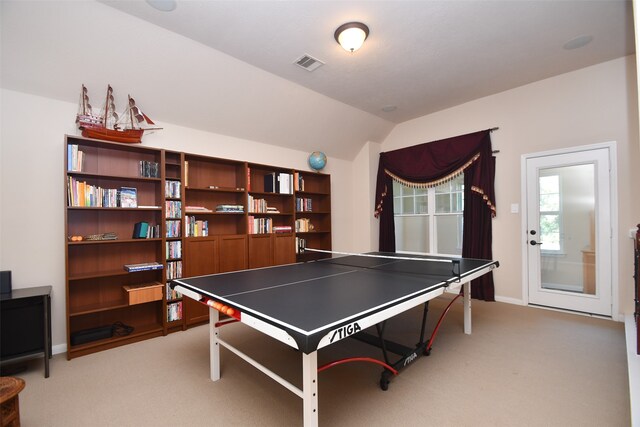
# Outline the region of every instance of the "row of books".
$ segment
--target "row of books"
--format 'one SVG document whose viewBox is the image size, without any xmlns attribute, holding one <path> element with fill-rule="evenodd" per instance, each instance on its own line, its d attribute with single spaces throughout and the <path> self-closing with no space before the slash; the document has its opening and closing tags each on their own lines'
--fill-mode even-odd
<svg viewBox="0 0 640 427">
<path fill-rule="evenodd" d="M 80 151 L 77 144 L 69 144 L 67 147 L 68 151 L 67 156 L 67 163 L 68 171 L 84 171 L 85 152 Z"/>
<path fill-rule="evenodd" d="M 266 213 L 268 208 L 266 199 L 257 199 L 250 195 L 248 195 L 247 208 L 248 212 L 253 213 Z"/>
<path fill-rule="evenodd" d="M 80 181 L 70 175 L 67 178 L 67 199 L 68 206 L 79 207 L 120 207 L 133 208 L 137 207 L 137 189 L 131 187 L 111 188 L 103 188 L 99 186 L 88 184 L 84 181 Z"/>
<path fill-rule="evenodd" d="M 313 225 L 308 218 L 300 218 L 295 221 L 295 231 L 298 232 L 309 232 L 314 230 L 314 226 Z"/>
<path fill-rule="evenodd" d="M 195 237 L 208 236 L 208 221 L 204 220 L 197 220 L 195 216 L 185 216 L 185 232 L 187 237 Z"/>
<path fill-rule="evenodd" d="M 181 320 L 183 315 L 182 305 L 182 301 L 179 301 L 167 304 L 167 321 L 170 322 Z"/>
<path fill-rule="evenodd" d="M 167 241 L 166 244 L 166 259 L 175 259 L 182 258 L 182 242 L 180 241 Z"/>
<path fill-rule="evenodd" d="M 124 265 L 124 269 L 129 272 L 145 271 L 152 270 L 158 270 L 163 269 L 163 265 L 157 262 L 147 262 L 149 263 L 128 264 Z"/>
<path fill-rule="evenodd" d="M 160 175 L 159 166 L 158 162 L 147 161 L 141 160 L 139 163 L 139 171 L 141 177 L 158 178 Z"/>
<path fill-rule="evenodd" d="M 178 181 L 167 180 L 166 182 L 165 180 L 165 197 L 168 198 L 180 198 L 181 196 L 181 183 L 182 182 Z"/>
<path fill-rule="evenodd" d="M 166 291 L 166 298 L 168 301 L 177 299 L 182 298 L 182 294 L 174 289 L 173 289 L 168 285 L 165 287 Z"/>
<path fill-rule="evenodd" d="M 181 207 L 181 202 L 179 201 L 165 201 L 165 214 L 167 218 L 180 218 L 182 214 Z"/>
<path fill-rule="evenodd" d="M 132 238 L 135 239 L 139 239 L 160 238 L 160 225 L 150 225 L 149 223 L 142 221 L 144 222 L 138 222 L 134 224 L 134 228 Z"/>
<path fill-rule="evenodd" d="M 272 218 L 257 218 L 253 216 L 248 216 L 248 234 L 267 234 L 273 232 L 273 222 Z"/>
<path fill-rule="evenodd" d="M 313 211 L 312 200 L 311 198 L 303 198 L 297 197 L 296 200 L 296 211 L 299 212 L 311 212 Z"/>
<path fill-rule="evenodd" d="M 166 277 L 167 281 L 183 277 L 182 276 L 182 261 L 170 261 L 172 262 L 167 262 Z"/>
<path fill-rule="evenodd" d="M 177 238 L 181 237 L 181 221 L 179 220 L 166 220 L 166 237 L 169 238 Z"/>
<path fill-rule="evenodd" d="M 298 254 L 303 252 L 306 247 L 306 239 L 298 237 L 296 237 L 295 240 L 295 253 Z"/>
<path fill-rule="evenodd" d="M 264 175 L 264 192 L 276 193 L 283 194 L 293 194 L 294 188 L 294 175 L 289 173 L 281 173 L 274 172 Z"/>
</svg>

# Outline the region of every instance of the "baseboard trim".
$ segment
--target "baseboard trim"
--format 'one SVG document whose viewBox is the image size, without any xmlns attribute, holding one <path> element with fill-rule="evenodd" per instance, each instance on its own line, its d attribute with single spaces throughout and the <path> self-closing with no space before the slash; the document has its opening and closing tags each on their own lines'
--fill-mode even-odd
<svg viewBox="0 0 640 427">
<path fill-rule="evenodd" d="M 67 352 L 67 345 L 65 344 L 61 344 L 57 345 L 53 345 L 52 348 L 52 354 L 54 355 Z"/>
</svg>

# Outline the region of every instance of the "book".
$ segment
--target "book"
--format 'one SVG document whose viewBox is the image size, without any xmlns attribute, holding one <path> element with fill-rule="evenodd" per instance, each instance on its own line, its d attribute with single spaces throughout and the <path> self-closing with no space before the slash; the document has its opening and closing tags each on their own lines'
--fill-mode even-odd
<svg viewBox="0 0 640 427">
<path fill-rule="evenodd" d="M 129 272 L 145 271 L 152 270 L 156 270 L 163 269 L 163 265 L 156 262 L 150 262 L 148 263 L 128 264 L 124 265 L 124 269 Z"/>
<path fill-rule="evenodd" d="M 137 189 L 132 187 L 121 187 L 119 193 L 120 203 L 120 207 L 125 208 L 137 208 Z"/>
<path fill-rule="evenodd" d="M 272 193 L 279 192 L 278 184 L 279 182 L 276 177 L 275 173 L 264 174 L 264 192 L 270 192 Z"/>
<path fill-rule="evenodd" d="M 280 173 L 279 176 L 279 193 L 282 194 L 292 194 L 293 187 L 293 179 L 291 174 L 285 173 Z"/>
<path fill-rule="evenodd" d="M 131 237 L 134 239 L 143 239 L 148 238 L 148 234 L 149 224 L 146 222 L 138 222 L 134 224 L 133 236 Z"/>
</svg>

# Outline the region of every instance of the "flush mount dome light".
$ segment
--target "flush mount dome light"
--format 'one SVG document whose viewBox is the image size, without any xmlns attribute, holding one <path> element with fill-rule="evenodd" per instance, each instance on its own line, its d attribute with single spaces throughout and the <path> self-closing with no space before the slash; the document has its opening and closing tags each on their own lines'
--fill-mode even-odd
<svg viewBox="0 0 640 427">
<path fill-rule="evenodd" d="M 365 24 L 358 22 L 350 22 L 344 24 L 337 28 L 334 34 L 335 39 L 347 52 L 353 52 L 357 50 L 361 47 L 368 36 L 369 32 L 369 28 Z"/>
</svg>

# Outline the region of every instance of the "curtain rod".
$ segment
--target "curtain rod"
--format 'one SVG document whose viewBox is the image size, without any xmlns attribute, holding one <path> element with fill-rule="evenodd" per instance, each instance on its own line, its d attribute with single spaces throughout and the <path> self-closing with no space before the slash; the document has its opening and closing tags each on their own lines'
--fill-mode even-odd
<svg viewBox="0 0 640 427">
<path fill-rule="evenodd" d="M 489 132 L 493 132 L 494 131 L 499 130 L 499 127 L 494 127 L 489 129 Z M 493 149 L 492 154 L 496 154 L 500 152 L 500 150 L 494 150 Z"/>
</svg>

